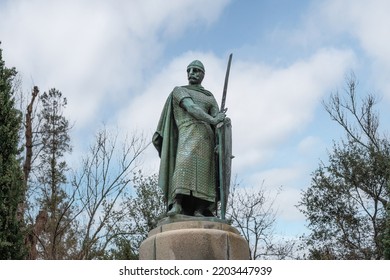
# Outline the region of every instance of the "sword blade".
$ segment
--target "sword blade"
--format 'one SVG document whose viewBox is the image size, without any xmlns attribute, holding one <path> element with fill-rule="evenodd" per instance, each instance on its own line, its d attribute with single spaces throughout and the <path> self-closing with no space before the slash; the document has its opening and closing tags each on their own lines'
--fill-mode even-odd
<svg viewBox="0 0 390 280">
<path fill-rule="evenodd" d="M 228 83 L 230 71 L 231 64 L 232 58 L 232 52 L 229 56 L 227 68 L 225 78 L 224 86 L 223 90 L 223 94 L 222 99 L 220 112 L 224 112 L 226 111 L 225 108 L 226 99 Z"/>
</svg>

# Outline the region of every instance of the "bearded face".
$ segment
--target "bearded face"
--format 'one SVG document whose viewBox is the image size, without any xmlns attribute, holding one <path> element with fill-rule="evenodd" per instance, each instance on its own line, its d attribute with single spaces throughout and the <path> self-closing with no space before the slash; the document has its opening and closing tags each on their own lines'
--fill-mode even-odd
<svg viewBox="0 0 390 280">
<path fill-rule="evenodd" d="M 204 76 L 204 72 L 199 69 L 194 67 L 191 67 L 187 69 L 187 73 L 188 79 L 190 85 L 194 85 L 201 84 L 203 80 Z"/>
</svg>

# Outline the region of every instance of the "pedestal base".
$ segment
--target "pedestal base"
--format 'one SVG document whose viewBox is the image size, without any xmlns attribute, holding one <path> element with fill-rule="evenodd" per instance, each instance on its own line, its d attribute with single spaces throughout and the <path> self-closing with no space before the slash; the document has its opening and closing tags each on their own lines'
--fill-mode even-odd
<svg viewBox="0 0 390 280">
<path fill-rule="evenodd" d="M 210 221 L 184 221 L 159 225 L 149 233 L 149 237 L 141 244 L 139 251 L 139 256 L 140 260 L 249 260 L 249 249 L 248 244 L 235 228 L 225 223 Z"/>
</svg>

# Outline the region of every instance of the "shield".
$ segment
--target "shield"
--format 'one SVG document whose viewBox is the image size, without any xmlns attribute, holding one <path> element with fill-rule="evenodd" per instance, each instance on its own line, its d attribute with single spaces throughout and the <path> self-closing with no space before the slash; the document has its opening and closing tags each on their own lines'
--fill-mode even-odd
<svg viewBox="0 0 390 280">
<path fill-rule="evenodd" d="M 221 218 L 225 220 L 225 216 L 230 187 L 231 173 L 231 165 L 233 157 L 232 152 L 232 130 L 231 121 L 228 117 L 223 122 L 219 123 L 216 128 L 217 144 L 217 151 L 218 185 L 217 196 L 221 202 Z"/>
</svg>

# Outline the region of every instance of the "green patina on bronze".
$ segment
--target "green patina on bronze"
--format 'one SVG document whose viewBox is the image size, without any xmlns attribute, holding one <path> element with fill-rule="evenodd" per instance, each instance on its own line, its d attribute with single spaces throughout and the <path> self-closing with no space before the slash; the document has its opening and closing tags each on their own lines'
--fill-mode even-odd
<svg viewBox="0 0 390 280">
<path fill-rule="evenodd" d="M 215 129 L 216 125 L 225 119 L 225 112 L 220 112 L 218 105 L 212 93 L 201 86 L 205 71 L 201 61 L 195 60 L 188 65 L 187 70 L 189 85 L 175 87 L 166 100 L 157 128 L 152 141 L 158 152 L 161 159 L 159 174 L 159 185 L 162 189 L 167 203 L 167 216 L 182 214 L 193 216 L 213 216 L 212 212 L 214 211 L 219 197 L 218 191 L 218 165 L 216 155 L 216 138 Z"/>
</svg>

